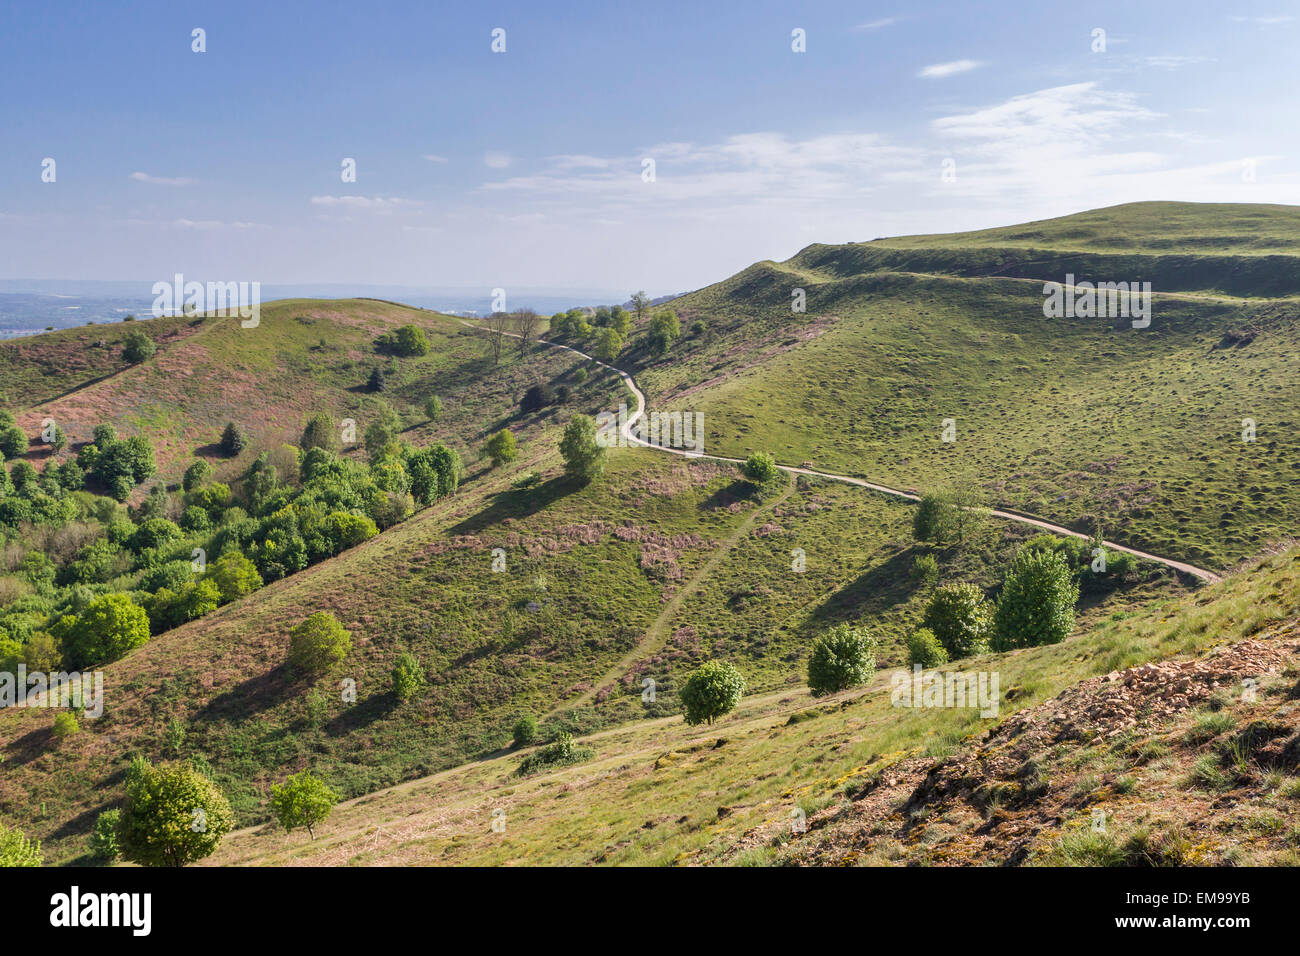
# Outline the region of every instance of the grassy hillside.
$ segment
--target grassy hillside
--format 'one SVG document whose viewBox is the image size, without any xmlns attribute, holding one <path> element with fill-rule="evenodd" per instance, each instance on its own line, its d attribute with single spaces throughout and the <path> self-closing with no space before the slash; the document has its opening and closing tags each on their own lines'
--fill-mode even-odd
<svg viewBox="0 0 1300 956">
<path fill-rule="evenodd" d="M 341 806 L 315 841 L 262 827 L 231 836 L 211 862 L 216 864 L 411 865 L 474 864 L 925 863 L 1054 862 L 1067 851 L 1073 863 L 1124 862 L 1119 849 L 1138 833 L 1173 829 L 1184 863 L 1295 862 L 1294 830 L 1286 829 L 1300 799 L 1300 766 L 1276 755 L 1300 725 L 1287 695 L 1300 670 L 1295 653 L 1300 628 L 1300 553 L 1291 550 L 1207 590 L 1108 618 L 1061 644 L 983 657 L 965 666 L 998 673 L 1006 700 L 998 717 L 986 719 L 969 709 L 892 707 L 888 670 L 871 687 L 813 700 L 803 688 L 754 695 L 714 727 L 688 727 L 676 716 L 594 734 L 582 741 L 597 752 L 591 762 L 529 777 L 514 776 L 520 756 L 505 755 Z M 1123 707 L 1089 711 L 1091 688 L 1062 696 L 1057 708 L 1041 706 L 1083 679 L 1104 688 L 1112 671 L 1163 660 L 1184 660 L 1170 682 L 1150 681 L 1141 668 L 1132 680 L 1157 700 L 1154 707 L 1136 690 L 1130 725 Z M 1229 743 L 1248 725 L 1262 720 L 1278 726 L 1254 748 L 1266 765 L 1233 777 Z M 1080 848 L 1094 805 L 1109 813 L 1109 850 Z M 1082 739 L 1045 740 L 1037 721 L 1060 711 Z M 1255 702 L 1240 699 L 1244 678 L 1259 678 Z M 1190 679 L 1177 696 L 1159 696 L 1185 674 Z M 505 832 L 491 829 L 495 810 L 506 812 Z M 796 810 L 806 816 L 807 833 L 792 832 Z M 942 789 L 937 781 L 963 781 L 965 787 Z"/>
<path fill-rule="evenodd" d="M 950 483 L 976 485 L 989 499 L 1090 532 L 1099 520 L 1108 537 L 1205 566 L 1224 568 L 1252 554 L 1261 542 L 1287 536 L 1300 518 L 1300 502 L 1288 477 L 1300 452 L 1300 401 L 1291 385 L 1300 350 L 1295 299 L 1241 301 L 1191 293 L 1156 293 L 1151 327 L 1135 330 L 1127 319 L 1047 319 L 1042 314 L 1042 279 L 1064 280 L 1062 261 L 1034 267 L 1034 281 L 990 277 L 1008 272 L 983 259 L 970 276 L 929 263 L 883 260 L 867 245 L 808 248 L 787 263 L 761 263 L 721 283 L 673 302 L 685 325 L 702 319 L 708 330 L 685 336 L 663 361 L 637 355 L 652 407 L 702 411 L 711 452 L 736 457 L 767 449 L 785 463 L 813 462 L 817 467 L 922 490 Z M 1208 235 L 1217 224 L 1215 209 L 1177 206 L 1182 222 L 1199 221 Z M 1115 234 L 1124 235 L 1123 207 L 1087 215 L 1089 229 L 1109 220 Z M 1300 275 L 1258 258 L 1266 279 L 1252 294 L 1269 295 L 1269 277 Z M 965 256 L 968 248 L 957 235 L 935 254 Z M 806 290 L 807 313 L 791 312 L 791 290 Z M 1137 278 L 1135 272 L 1078 272 L 1078 278 Z M 954 419 L 956 442 L 940 440 L 944 419 Z M 1282 211 L 1271 228 L 1283 234 L 1295 213 Z M 1243 419 L 1256 421 L 1256 441 L 1243 442 Z M 1067 231 L 1060 220 L 1045 236 Z"/>
</svg>

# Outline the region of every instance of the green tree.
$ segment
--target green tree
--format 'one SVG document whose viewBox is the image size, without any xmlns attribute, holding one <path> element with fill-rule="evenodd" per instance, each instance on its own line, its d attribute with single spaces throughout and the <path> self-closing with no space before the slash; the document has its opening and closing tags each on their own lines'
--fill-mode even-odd
<svg viewBox="0 0 1300 956">
<path fill-rule="evenodd" d="M 402 422 L 394 408 L 382 399 L 377 405 L 374 416 L 366 429 L 364 436 L 365 447 L 372 463 L 376 461 L 386 453 L 390 445 L 396 441 L 402 430 Z"/>
<path fill-rule="evenodd" d="M 584 483 L 592 481 L 603 474 L 606 449 L 597 443 L 596 436 L 597 432 L 595 422 L 591 417 L 582 414 L 576 416 L 566 425 L 559 447 L 560 452 L 564 460 L 566 473 L 571 477 Z"/>
<path fill-rule="evenodd" d="M 515 724 L 512 731 L 513 743 L 516 748 L 526 746 L 536 742 L 539 736 L 539 729 L 537 719 L 531 715 L 524 715 Z"/>
<path fill-rule="evenodd" d="M 20 427 L 11 424 L 0 429 L 0 452 L 6 461 L 25 455 L 29 447 L 29 441 L 25 432 Z"/>
<path fill-rule="evenodd" d="M 402 356 L 422 356 L 428 354 L 430 350 L 430 346 L 424 331 L 421 327 L 408 324 L 397 329 L 396 336 L 396 351 Z"/>
<path fill-rule="evenodd" d="M 122 354 L 124 359 L 131 364 L 138 364 L 152 357 L 157 351 L 156 345 L 152 339 L 142 331 L 137 329 L 130 332 L 125 338 Z"/>
<path fill-rule="evenodd" d="M 439 396 L 433 394 L 427 400 L 424 406 L 424 411 L 429 421 L 436 422 L 440 419 L 443 411 L 443 404 Z"/>
<path fill-rule="evenodd" d="M 657 354 L 665 353 L 669 348 L 681 335 L 680 323 L 675 313 L 670 310 L 662 310 L 656 313 L 651 320 L 648 335 L 648 339 L 651 350 Z"/>
<path fill-rule="evenodd" d="M 288 833 L 298 827 L 305 827 L 314 841 L 314 827 L 326 819 L 340 798 L 337 793 L 308 770 L 287 777 L 283 784 L 272 785 L 271 807 L 282 828 Z"/>
<path fill-rule="evenodd" d="M 867 683 L 875 673 L 876 660 L 875 655 L 876 641 L 863 630 L 841 623 L 814 641 L 808 664 L 808 684 L 814 696 L 821 696 Z"/>
<path fill-rule="evenodd" d="M 397 659 L 392 672 L 392 682 L 393 690 L 400 701 L 406 702 L 412 699 L 426 684 L 426 679 L 424 671 L 416 657 L 409 653 L 402 653 Z"/>
<path fill-rule="evenodd" d="M 370 392 L 381 392 L 385 390 L 386 386 L 386 377 L 381 367 L 375 367 L 372 371 L 368 380 L 367 387 Z"/>
<path fill-rule="evenodd" d="M 933 632 L 953 659 L 988 652 L 992 625 L 992 608 L 982 590 L 975 584 L 964 582 L 939 586 L 933 594 L 924 616 L 923 626 Z"/>
<path fill-rule="evenodd" d="M 739 702 L 744 692 L 745 682 L 737 669 L 729 663 L 720 661 L 709 661 L 702 665 L 684 684 L 679 695 L 682 703 L 686 722 L 692 725 L 703 723 L 712 724 L 715 719 L 731 711 Z"/>
<path fill-rule="evenodd" d="M 650 298 L 643 289 L 633 294 L 630 300 L 634 310 L 638 324 L 642 322 L 646 313 L 650 307 Z"/>
<path fill-rule="evenodd" d="M 221 604 L 225 604 L 238 599 L 262 587 L 264 582 L 255 565 L 251 560 L 237 550 L 231 550 L 224 553 L 207 568 L 206 575 L 216 587 Z"/>
<path fill-rule="evenodd" d="M 620 353 L 625 345 L 624 338 L 613 328 L 607 327 L 599 330 L 593 350 L 593 356 L 604 363 L 613 363 Z"/>
<path fill-rule="evenodd" d="M 97 817 L 89 839 L 89 849 L 93 857 L 108 862 L 116 861 L 120 855 L 120 847 L 117 834 L 121 811 L 115 807 L 101 812 Z"/>
<path fill-rule="evenodd" d="M 53 724 L 53 731 L 56 737 L 62 739 L 79 733 L 80 727 L 75 714 L 70 711 L 62 711 L 56 715 Z"/>
<path fill-rule="evenodd" d="M 756 452 L 750 456 L 742 467 L 742 471 L 746 479 L 752 483 L 760 486 L 772 482 L 779 476 L 780 472 L 773 456 L 764 452 Z"/>
<path fill-rule="evenodd" d="M 185 470 L 182 481 L 182 487 L 185 492 L 191 492 L 203 484 L 213 472 L 211 467 L 205 460 L 196 460 Z"/>
<path fill-rule="evenodd" d="M 300 442 L 300 448 L 304 454 L 314 448 L 320 448 L 333 453 L 338 453 L 340 446 L 339 436 L 330 416 L 324 412 L 319 412 L 310 417 L 304 429 Z"/>
<path fill-rule="evenodd" d="M 949 658 L 947 650 L 931 630 L 924 628 L 918 628 L 907 638 L 908 662 L 910 666 L 919 665 L 925 668 L 932 668 L 940 666 L 948 662 Z"/>
<path fill-rule="evenodd" d="M 913 515 L 913 536 L 918 542 L 940 544 L 946 543 L 955 536 L 956 528 L 955 510 L 950 500 L 943 494 L 931 493 L 923 496 Z"/>
<path fill-rule="evenodd" d="M 1057 643 L 1065 639 L 1073 630 L 1079 590 L 1065 556 L 1060 551 L 1047 551 L 1035 548 L 1022 548 L 1013 560 L 1006 574 L 993 619 L 993 647 L 998 650 Z"/>
<path fill-rule="evenodd" d="M 517 453 L 516 441 L 514 435 L 507 429 L 502 429 L 491 436 L 485 447 L 484 452 L 491 460 L 493 467 L 497 467 L 515 460 Z"/>
<path fill-rule="evenodd" d="M 126 860 L 145 866 L 183 866 L 207 857 L 217 849 L 223 836 L 233 828 L 233 814 L 228 802 L 213 782 L 187 764 L 175 763 L 155 767 L 145 763 L 134 767 L 128 778 L 125 801 L 120 813 L 118 836 L 122 855 Z"/>
<path fill-rule="evenodd" d="M 351 649 L 351 635 L 330 612 L 320 611 L 314 613 L 290 630 L 289 662 L 296 669 L 310 673 L 321 673 L 343 660 Z"/>
<path fill-rule="evenodd" d="M 22 832 L 0 823 L 0 868 L 17 867 L 39 867 L 43 865 L 43 856 L 40 843 L 26 838 Z"/>
<path fill-rule="evenodd" d="M 242 429 L 232 421 L 225 426 L 220 442 L 220 446 L 224 454 L 229 457 L 237 456 L 247 447 L 248 441 L 246 436 Z"/>
<path fill-rule="evenodd" d="M 81 668 L 113 662 L 148 641 L 149 635 L 149 621 L 147 613 L 126 594 L 107 594 L 94 599 L 81 613 L 65 615 L 51 627 L 51 633 L 63 647 L 72 667 Z"/>
</svg>

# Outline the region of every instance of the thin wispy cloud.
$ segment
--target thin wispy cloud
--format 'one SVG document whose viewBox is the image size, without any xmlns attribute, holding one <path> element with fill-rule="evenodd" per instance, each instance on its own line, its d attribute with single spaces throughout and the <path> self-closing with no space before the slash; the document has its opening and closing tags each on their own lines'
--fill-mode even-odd
<svg viewBox="0 0 1300 956">
<path fill-rule="evenodd" d="M 893 25 L 899 22 L 899 18 L 895 17 L 886 17 L 858 24 L 852 28 L 855 31 L 865 32 L 879 30 Z"/>
<path fill-rule="evenodd" d="M 508 167 L 511 163 L 511 158 L 508 153 L 491 151 L 484 154 L 483 160 L 484 164 L 490 168 L 497 169 L 503 169 Z"/>
<path fill-rule="evenodd" d="M 421 201 L 394 197 L 371 197 L 347 195 L 343 196 L 323 195 L 311 197 L 311 204 L 333 209 L 335 208 L 350 211 L 365 211 L 386 213 L 405 208 L 412 208 L 422 205 Z"/>
<path fill-rule="evenodd" d="M 439 164 L 444 164 L 449 161 L 447 157 L 436 154 L 424 154 L 423 158 L 428 161 Z"/>
<path fill-rule="evenodd" d="M 130 174 L 129 178 L 134 181 L 160 185 L 177 186 L 189 185 L 195 181 L 193 179 L 184 177 L 164 177 L 156 176 L 140 171 L 135 171 Z"/>
<path fill-rule="evenodd" d="M 926 66 L 917 74 L 919 78 L 936 79 L 945 78 L 974 70 L 983 65 L 980 61 L 963 59 L 960 60 Z"/>
<path fill-rule="evenodd" d="M 1233 22 L 1253 23 L 1253 24 L 1270 26 L 1293 22 L 1296 18 L 1292 15 L 1256 16 L 1247 16 L 1233 15 L 1228 18 Z"/>
</svg>

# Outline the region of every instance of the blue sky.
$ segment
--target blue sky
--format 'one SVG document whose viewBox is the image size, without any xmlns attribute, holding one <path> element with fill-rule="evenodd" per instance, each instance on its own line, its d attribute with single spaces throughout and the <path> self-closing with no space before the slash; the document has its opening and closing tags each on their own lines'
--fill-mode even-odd
<svg viewBox="0 0 1300 956">
<path fill-rule="evenodd" d="M 0 278 L 164 279 L 179 271 L 198 279 L 483 287 L 540 286 L 678 292 L 719 280 L 758 259 L 788 257 L 807 244 L 1001 225 L 1138 199 L 1300 203 L 1294 99 L 1300 8 L 1294 3 L 1123 2 L 1119 3 L 434 3 L 226 3 L 147 2 L 6 4 L 0 14 Z M 343 159 L 356 159 L 357 182 L 340 181 Z M 206 30 L 206 53 L 191 52 L 193 28 Z M 505 29 L 506 52 L 492 53 L 492 29 Z M 40 181 L 46 157 L 56 161 L 56 182 Z M 791 50 L 795 28 L 806 31 L 806 53 Z M 1105 52 L 1092 52 L 1096 28 L 1105 30 Z M 647 157 L 656 163 L 653 183 L 641 175 Z M 950 158 L 956 180 L 941 176 Z"/>
</svg>

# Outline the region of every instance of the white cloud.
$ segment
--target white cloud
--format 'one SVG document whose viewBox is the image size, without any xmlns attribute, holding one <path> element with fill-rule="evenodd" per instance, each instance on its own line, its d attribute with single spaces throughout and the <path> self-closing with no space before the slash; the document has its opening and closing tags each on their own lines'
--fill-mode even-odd
<svg viewBox="0 0 1300 956">
<path fill-rule="evenodd" d="M 934 79 L 947 77 L 971 71 L 983 65 L 980 61 L 964 59 L 926 66 L 916 75 L 921 78 L 929 78 Z"/>
<path fill-rule="evenodd" d="M 421 205 L 421 201 L 393 197 L 337 196 L 326 195 L 311 197 L 311 204 L 332 208 L 355 211 L 366 211 L 388 213 L 404 208 L 415 207 Z"/>
<path fill-rule="evenodd" d="M 1261 16 L 1245 16 L 1233 15 L 1228 18 L 1234 22 L 1253 23 L 1259 25 L 1279 25 L 1294 21 L 1295 17 L 1291 15 Z"/>
<path fill-rule="evenodd" d="M 195 181 L 189 178 L 179 177 L 171 178 L 154 176 L 141 171 L 135 171 L 130 174 L 129 178 L 135 181 L 161 185 L 181 186 L 190 184 Z"/>
<path fill-rule="evenodd" d="M 508 167 L 511 163 L 511 158 L 508 153 L 500 152 L 490 151 L 484 154 L 483 160 L 484 164 L 490 168 L 501 169 Z"/>
<path fill-rule="evenodd" d="M 900 19 L 896 17 L 886 17 L 875 20 L 862 23 L 855 26 L 852 30 L 859 31 L 872 31 L 884 28 L 896 24 Z"/>
<path fill-rule="evenodd" d="M 433 163 L 444 164 L 448 162 L 447 157 L 435 154 L 424 154 L 423 158 Z"/>
</svg>

